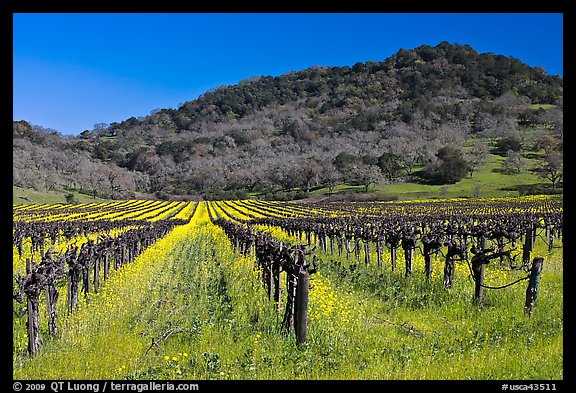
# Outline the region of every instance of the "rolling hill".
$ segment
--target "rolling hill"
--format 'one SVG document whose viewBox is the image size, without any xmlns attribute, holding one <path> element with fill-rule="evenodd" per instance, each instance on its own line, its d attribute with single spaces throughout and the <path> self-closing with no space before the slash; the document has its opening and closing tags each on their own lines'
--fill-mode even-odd
<svg viewBox="0 0 576 393">
<path fill-rule="evenodd" d="M 427 169 L 438 161 L 437 154 L 442 147 L 451 146 L 469 154 L 474 140 L 493 150 L 498 139 L 515 138 L 521 143 L 526 160 L 544 155 L 536 145 L 539 138 L 548 135 L 561 143 L 563 132 L 563 77 L 549 75 L 542 68 L 529 66 L 514 58 L 490 53 L 479 53 L 468 45 L 443 42 L 435 46 L 423 45 L 413 49 L 401 49 L 388 59 L 338 67 L 314 67 L 278 76 L 253 77 L 231 86 L 222 86 L 174 109 L 161 109 L 141 119 L 133 117 L 117 123 L 100 124 L 73 137 L 63 137 L 56 132 L 28 124 L 25 120 L 15 122 L 13 136 L 14 150 L 13 185 L 38 189 L 75 190 L 106 198 L 128 197 L 136 192 L 143 192 L 163 197 L 167 195 L 201 195 L 206 198 L 234 198 L 257 194 L 272 196 L 298 191 L 305 195 L 314 189 L 325 188 L 330 191 L 338 184 L 384 184 L 392 180 L 425 185 Z M 386 162 L 396 163 L 395 171 L 386 173 Z"/>
</svg>

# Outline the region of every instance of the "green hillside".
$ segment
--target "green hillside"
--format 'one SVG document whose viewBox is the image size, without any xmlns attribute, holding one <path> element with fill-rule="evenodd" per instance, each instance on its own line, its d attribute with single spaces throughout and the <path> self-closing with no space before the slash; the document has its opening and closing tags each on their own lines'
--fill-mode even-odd
<svg viewBox="0 0 576 393">
<path fill-rule="evenodd" d="M 15 186 L 13 186 L 13 192 L 12 196 L 13 200 L 13 205 L 37 203 L 38 204 L 45 204 L 66 203 L 66 198 L 67 192 L 50 191 L 42 192 L 31 189 L 27 189 Z M 75 201 L 79 203 L 84 203 L 110 201 L 108 199 L 97 198 L 95 199 L 88 195 L 76 192 L 71 192 L 74 196 Z"/>
<path fill-rule="evenodd" d="M 538 161 L 532 158 L 526 159 L 526 168 L 517 174 L 502 174 L 501 167 L 505 157 L 489 154 L 489 160 L 483 168 L 473 174 L 471 178 L 467 176 L 454 184 L 440 185 L 427 184 L 423 182 L 412 182 L 389 184 L 382 184 L 370 185 L 369 194 L 373 194 L 373 199 L 390 197 L 407 200 L 445 198 L 490 197 L 508 197 L 537 194 L 561 193 L 562 188 L 551 190 L 550 183 L 537 176 L 531 169 L 536 166 Z M 337 196 L 351 193 L 364 194 L 364 185 L 341 184 L 332 189 L 332 194 Z M 329 196 L 328 189 L 324 187 L 313 190 L 310 194 L 311 197 Z M 365 199 L 371 199 L 370 195 L 366 195 Z"/>
</svg>

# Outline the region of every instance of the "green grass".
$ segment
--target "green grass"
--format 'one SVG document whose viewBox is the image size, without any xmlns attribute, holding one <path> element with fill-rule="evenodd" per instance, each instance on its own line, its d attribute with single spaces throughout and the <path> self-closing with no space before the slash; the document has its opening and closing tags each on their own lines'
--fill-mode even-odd
<svg viewBox="0 0 576 393">
<path fill-rule="evenodd" d="M 480 170 L 474 173 L 472 177 L 466 177 L 454 184 L 448 185 L 431 185 L 408 183 L 387 185 L 380 188 L 381 192 L 400 195 L 402 199 L 415 199 L 411 197 L 417 195 L 421 198 L 447 197 L 449 198 L 458 197 L 471 197 L 476 193 L 481 197 L 503 197 L 520 196 L 519 191 L 515 191 L 514 188 L 523 185 L 536 185 L 542 183 L 542 179 L 538 177 L 530 171 L 525 170 L 517 174 L 504 174 L 500 172 L 501 165 L 505 158 L 497 155 L 490 155 L 490 161 Z M 528 167 L 534 166 L 536 160 L 528 159 Z"/>
<path fill-rule="evenodd" d="M 41 192 L 33 189 L 29 189 L 13 186 L 13 205 L 37 203 L 38 204 L 47 204 L 66 203 L 66 195 L 70 192 L 55 191 L 49 191 Z M 75 200 L 79 203 L 104 202 L 110 200 L 99 198 L 94 199 L 92 196 L 76 192 L 71 192 L 75 196 Z"/>
<path fill-rule="evenodd" d="M 538 161 L 532 158 L 527 158 L 527 167 L 518 174 L 503 174 L 500 170 L 505 157 L 489 154 L 489 160 L 483 168 L 473 174 L 471 178 L 467 176 L 454 184 L 442 185 L 435 185 L 411 182 L 380 185 L 371 185 L 368 193 L 379 193 L 397 197 L 402 200 L 430 199 L 439 198 L 466 198 L 475 196 L 482 197 L 512 197 L 522 195 L 522 190 L 529 190 L 536 187 L 541 191 L 550 186 L 528 169 L 534 167 Z M 363 193 L 365 187 L 346 184 L 340 184 L 334 188 L 333 194 L 356 193 Z M 327 195 L 328 191 L 325 187 L 311 192 L 310 196 Z M 415 172 L 423 169 L 416 167 Z"/>
</svg>

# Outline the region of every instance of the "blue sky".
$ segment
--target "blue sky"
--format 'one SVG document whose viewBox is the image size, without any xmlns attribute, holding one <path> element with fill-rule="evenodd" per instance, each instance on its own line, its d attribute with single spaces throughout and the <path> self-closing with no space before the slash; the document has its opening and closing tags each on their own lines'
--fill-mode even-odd
<svg viewBox="0 0 576 393">
<path fill-rule="evenodd" d="M 155 108 L 177 108 L 179 104 L 196 98 L 207 90 L 222 85 L 234 84 L 243 79 L 258 75 L 276 76 L 316 65 L 331 66 L 352 65 L 357 62 L 382 61 L 402 48 L 409 49 L 425 44 L 434 46 L 443 41 L 470 45 L 478 51 L 512 56 L 530 65 L 543 67 L 550 75 L 563 75 L 563 15 L 559 13 L 473 13 L 459 14 L 329 13 L 185 14 L 151 14 L 45 13 L 41 14 L 17 13 L 13 15 L 13 120 L 24 120 L 68 134 L 77 134 L 97 123 L 108 123 L 146 115 Z"/>
</svg>

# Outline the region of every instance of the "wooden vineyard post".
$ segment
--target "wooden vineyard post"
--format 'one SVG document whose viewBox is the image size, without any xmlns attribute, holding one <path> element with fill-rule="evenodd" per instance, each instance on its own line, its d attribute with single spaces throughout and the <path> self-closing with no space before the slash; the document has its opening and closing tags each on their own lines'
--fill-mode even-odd
<svg viewBox="0 0 576 393">
<path fill-rule="evenodd" d="M 57 328 L 57 309 L 56 307 L 59 295 L 59 292 L 54 281 L 52 281 L 47 285 L 45 290 L 46 298 L 46 302 L 49 320 L 48 321 L 48 330 L 49 334 L 56 337 L 58 333 Z"/>
<path fill-rule="evenodd" d="M 91 274 L 90 275 L 91 270 L 89 260 L 88 261 L 88 262 L 84 268 L 83 271 L 83 289 L 86 294 L 91 292 L 91 282 L 90 278 Z"/>
<path fill-rule="evenodd" d="M 69 299 L 68 308 L 68 312 L 72 314 L 72 311 L 78 307 L 78 290 L 81 272 L 80 268 L 76 263 L 69 269 L 68 286 L 68 295 L 69 293 L 68 301 Z"/>
<path fill-rule="evenodd" d="M 309 272 L 303 255 L 301 252 L 298 258 L 301 258 L 302 263 L 298 274 L 296 292 L 294 326 L 295 326 L 296 340 L 298 345 L 303 344 L 307 339 L 308 308 L 309 277 Z"/>
<path fill-rule="evenodd" d="M 471 258 L 472 271 L 475 284 L 475 290 L 474 299 L 479 305 L 483 305 L 483 290 L 484 280 L 485 264 L 489 263 L 489 259 L 486 255 L 487 250 L 486 249 L 486 236 L 481 236 L 478 240 L 478 246 L 475 250 L 473 247 L 472 251 L 475 255 Z"/>
<path fill-rule="evenodd" d="M 292 269 L 286 271 L 287 277 L 286 283 L 287 287 L 287 299 L 285 308 L 285 312 L 282 325 L 283 325 L 287 332 L 290 332 L 294 324 L 294 317 L 295 303 L 297 283 L 297 278 L 293 273 Z"/>
<path fill-rule="evenodd" d="M 455 266 L 454 263 L 454 253 L 453 248 L 454 250 L 455 245 L 449 244 L 448 246 L 448 250 L 446 255 L 444 273 L 443 284 L 445 288 L 451 288 L 452 286 L 454 275 Z"/>
<path fill-rule="evenodd" d="M 450 288 L 452 287 L 454 272 L 454 262 L 453 255 L 447 255 L 446 258 L 445 262 L 444 275 L 443 284 L 445 288 Z"/>
<path fill-rule="evenodd" d="M 268 298 L 270 301 L 272 297 L 271 293 L 271 285 L 270 287 L 271 276 L 270 261 L 264 255 L 260 255 L 256 254 L 256 258 L 258 265 L 260 277 L 263 286 L 266 292 Z"/>
<path fill-rule="evenodd" d="M 471 260 L 473 275 L 475 283 L 475 292 L 474 299 L 478 302 L 481 306 L 483 302 L 483 288 L 484 282 L 485 260 L 483 257 L 483 252 L 481 249 L 478 255 L 477 253 Z"/>
<path fill-rule="evenodd" d="M 503 256 L 505 249 L 504 242 L 504 238 L 503 236 L 499 236 L 497 241 L 498 247 L 498 252 L 502 254 L 500 257 L 500 263 L 502 264 L 504 261 L 504 254 Z"/>
<path fill-rule="evenodd" d="M 533 239 L 534 241 L 533 232 L 533 227 L 531 226 L 526 229 L 525 238 L 522 257 L 523 264 L 528 264 L 528 263 L 530 259 L 530 254 L 533 248 Z"/>
<path fill-rule="evenodd" d="M 71 293 L 72 281 L 70 277 L 69 277 L 67 281 L 67 289 L 66 293 L 67 297 L 67 313 L 68 315 L 71 314 L 72 310 L 72 297 Z"/>
<path fill-rule="evenodd" d="M 100 257 L 97 257 L 94 264 L 94 292 L 98 294 L 100 282 L 100 267 L 101 261 Z"/>
<path fill-rule="evenodd" d="M 377 253 L 377 263 L 379 268 L 382 268 L 382 241 L 380 237 L 379 236 L 376 243 Z"/>
<path fill-rule="evenodd" d="M 333 255 L 334 255 L 334 238 L 333 234 L 331 234 L 329 235 L 330 247 L 330 254 Z"/>
<path fill-rule="evenodd" d="M 346 258 L 347 259 L 351 258 L 350 257 L 350 242 L 351 238 L 347 235 L 346 234 L 345 240 Z"/>
<path fill-rule="evenodd" d="M 281 290 L 280 264 L 279 263 L 275 263 L 272 270 L 273 278 L 274 291 L 273 296 L 273 300 L 279 309 L 280 306 Z"/>
<path fill-rule="evenodd" d="M 431 278 L 432 274 L 432 264 L 431 260 L 432 260 L 430 252 L 427 252 L 426 247 L 424 247 L 425 251 L 424 253 L 425 271 L 425 275 L 427 280 L 429 280 Z"/>
<path fill-rule="evenodd" d="M 27 301 L 27 320 L 28 342 L 28 351 L 31 356 L 35 356 L 39 349 L 40 344 L 39 333 L 38 308 L 39 310 L 39 291 L 26 290 L 25 292 Z M 32 270 L 32 263 L 29 257 L 26 260 L 26 274 L 31 276 Z"/>
<path fill-rule="evenodd" d="M 141 254 L 143 247 L 143 245 L 141 241 L 139 239 L 136 243 L 135 248 L 135 257 L 139 256 Z"/>
<path fill-rule="evenodd" d="M 530 272 L 529 279 L 529 283 L 526 291 L 525 312 L 530 317 L 535 308 L 538 295 L 539 286 L 543 264 L 544 259 L 541 257 L 536 257 L 533 259 L 532 266 Z"/>
<path fill-rule="evenodd" d="M 104 259 L 104 273 L 103 277 L 104 281 L 106 281 L 109 273 L 110 261 L 110 257 L 107 249 L 105 250 Z"/>
<path fill-rule="evenodd" d="M 27 322 L 28 336 L 28 351 L 31 356 L 35 356 L 38 352 L 40 346 L 39 329 L 38 313 L 39 307 L 39 303 L 38 296 L 34 293 L 27 293 L 27 312 L 28 318 Z"/>
<path fill-rule="evenodd" d="M 432 263 L 432 254 L 436 247 L 440 246 L 439 245 L 438 241 L 427 239 L 422 239 L 423 247 L 423 253 L 425 265 L 425 272 L 426 278 L 428 281 L 431 277 L 433 268 Z"/>
<path fill-rule="evenodd" d="M 395 270 L 396 262 L 396 247 L 392 247 L 390 250 L 391 258 L 391 270 L 393 271 Z"/>
<path fill-rule="evenodd" d="M 121 254 L 120 267 L 124 265 L 126 263 L 127 253 L 127 249 L 126 244 L 123 243 L 121 246 Z"/>
<path fill-rule="evenodd" d="M 272 261 L 268 261 L 266 265 L 264 270 L 266 278 L 266 287 L 268 298 L 271 302 L 273 300 L 274 292 L 274 282 L 273 271 L 272 269 L 273 263 Z"/>
<path fill-rule="evenodd" d="M 370 242 L 367 240 L 364 241 L 365 260 L 365 264 L 368 265 L 370 262 Z"/>
<path fill-rule="evenodd" d="M 355 239 L 355 249 L 354 251 L 357 258 L 358 263 L 360 262 L 361 252 L 361 243 L 359 238 L 357 236 Z"/>
<path fill-rule="evenodd" d="M 394 271 L 396 266 L 396 262 L 397 256 L 396 251 L 397 249 L 400 245 L 400 240 L 401 240 L 398 235 L 398 233 L 392 233 L 387 236 L 386 241 L 390 250 L 391 262 L 391 270 Z"/>
<path fill-rule="evenodd" d="M 115 240 L 111 247 L 111 252 L 112 250 L 111 257 L 113 258 L 113 262 L 112 266 L 115 271 L 119 268 L 120 260 L 120 247 Z"/>
<path fill-rule="evenodd" d="M 549 225 L 546 227 L 548 231 L 548 251 L 549 253 L 552 252 L 554 244 L 555 237 L 555 233 L 554 229 L 549 226 L 551 225 Z"/>
<path fill-rule="evenodd" d="M 416 240 L 414 237 L 410 236 L 411 237 L 406 237 L 402 238 L 402 247 L 404 251 L 405 257 L 405 276 L 407 277 L 411 275 L 413 268 L 413 262 L 414 252 Z"/>
</svg>

